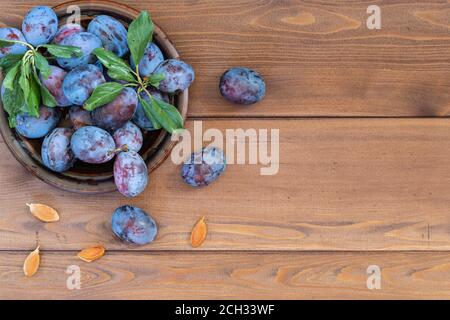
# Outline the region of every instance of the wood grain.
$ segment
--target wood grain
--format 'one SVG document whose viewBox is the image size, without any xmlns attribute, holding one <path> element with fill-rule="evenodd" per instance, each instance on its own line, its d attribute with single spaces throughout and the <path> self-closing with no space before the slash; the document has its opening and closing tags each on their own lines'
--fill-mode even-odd
<svg viewBox="0 0 450 320">
<path fill-rule="evenodd" d="M 37 236 L 45 249 L 76 250 L 100 242 L 105 244 L 108 249 L 131 249 L 115 240 L 110 230 L 110 221 L 113 210 L 120 205 L 133 204 L 148 210 L 159 224 L 159 235 L 154 243 L 135 250 L 190 250 L 189 234 L 194 223 L 202 216 L 206 217 L 209 229 L 207 240 L 199 250 L 450 250 L 450 164 L 450 119 L 395 119 L 261 120 L 212 120 L 203 122 L 204 129 L 217 128 L 224 132 L 228 128 L 278 128 L 280 132 L 280 166 L 278 174 L 271 176 L 260 176 L 260 165 L 229 165 L 224 175 L 207 188 L 196 189 L 184 184 L 180 178 L 179 167 L 168 160 L 150 176 L 149 188 L 135 199 L 127 199 L 116 193 L 89 197 L 65 192 L 49 187 L 27 173 L 12 157 L 1 142 L 2 165 L 0 175 L 1 194 L 0 249 L 27 249 L 35 245 Z M 34 219 L 27 211 L 26 202 L 45 203 L 57 209 L 61 217 L 60 222 L 46 225 Z M 192 131 L 192 121 L 187 125 Z"/>
<path fill-rule="evenodd" d="M 450 113 L 450 32 L 450 3 L 441 0 L 431 1 L 411 1 L 397 0 L 370 2 L 380 6 L 382 11 L 382 30 L 367 30 L 366 23 L 368 2 L 364 1 L 307 1 L 233 0 L 193 1 L 161 0 L 148 3 L 134 0 L 123 2 L 140 10 L 149 10 L 155 20 L 167 33 L 179 51 L 182 58 L 193 65 L 197 76 L 191 91 L 190 116 L 227 116 L 231 117 L 254 116 L 284 117 L 289 116 L 444 116 Z M 237 107 L 224 101 L 218 91 L 218 82 L 221 74 L 227 69 L 238 65 L 244 65 L 254 68 L 262 73 L 267 83 L 267 96 L 260 104 L 246 108 Z M 13 0 L 7 2 L 3 1 L 0 25 L 19 25 L 23 15 L 34 3 L 54 5 L 62 1 L 36 0 L 24 2 Z"/>
<path fill-rule="evenodd" d="M 25 278 L 21 266 L 27 252 L 0 252 L 0 299 L 123 299 L 215 299 L 406 299 L 450 299 L 450 281 L 448 275 L 450 268 L 450 253 L 261 253 L 108 253 L 102 258 L 92 263 L 86 263 L 76 258 L 75 253 L 51 252 L 42 252 L 42 264 L 37 274 L 32 278 Z M 69 290 L 65 287 L 68 276 L 66 269 L 71 265 L 79 265 L 81 272 L 81 290 Z M 367 267 L 375 264 L 381 268 L 381 290 L 367 290 Z"/>
</svg>

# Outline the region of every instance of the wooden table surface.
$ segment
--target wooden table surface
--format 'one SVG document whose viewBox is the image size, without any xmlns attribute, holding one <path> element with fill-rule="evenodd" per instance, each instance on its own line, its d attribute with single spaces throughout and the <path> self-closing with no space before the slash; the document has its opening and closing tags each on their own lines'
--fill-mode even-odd
<svg viewBox="0 0 450 320">
<path fill-rule="evenodd" d="M 255 128 L 280 129 L 280 169 L 276 176 L 261 176 L 256 165 L 231 165 L 219 180 L 207 188 L 195 189 L 184 184 L 179 177 L 179 168 L 169 160 L 151 174 L 148 190 L 137 198 L 128 200 L 116 193 L 99 196 L 81 196 L 57 190 L 33 177 L 20 166 L 0 140 L 0 299 L 110 298 L 163 299 L 190 298 L 284 298 L 288 299 L 319 298 L 369 299 L 392 298 L 450 298 L 450 119 L 446 118 L 450 110 L 450 3 L 444 0 L 428 1 L 397 0 L 372 1 L 382 9 L 382 30 L 368 30 L 366 25 L 368 1 L 211 0 L 189 1 L 162 0 L 148 1 L 122 0 L 135 8 L 151 11 L 154 21 L 165 30 L 185 61 L 194 66 L 197 78 L 191 89 L 187 127 L 192 129 L 194 120 L 203 120 L 203 128 Z M 142 247 L 129 247 L 116 240 L 109 229 L 112 210 L 123 204 L 137 205 L 151 212 L 160 227 L 156 242 Z M 262 72 L 267 84 L 267 96 L 262 102 L 250 107 L 236 107 L 221 98 L 217 86 L 220 75 L 228 67 L 245 65 Z M 0 0 L 0 25 L 17 25 L 26 11 L 36 4 L 53 5 L 61 1 L 38 1 Z M 25 205 L 28 201 L 52 205 L 61 213 L 60 223 L 44 224 L 31 217 Z M 22 271 L 23 260 L 39 239 L 43 260 L 39 272 L 32 278 L 25 278 Z M 192 225 L 203 214 L 209 225 L 208 239 L 201 248 L 191 249 L 188 240 Z M 99 243 L 104 244 L 108 250 L 105 258 L 86 264 L 75 257 L 78 250 Z M 366 285 L 367 269 L 371 264 L 381 267 L 381 289 L 369 290 Z M 66 268 L 77 264 L 81 269 L 81 290 L 68 290 Z"/>
</svg>

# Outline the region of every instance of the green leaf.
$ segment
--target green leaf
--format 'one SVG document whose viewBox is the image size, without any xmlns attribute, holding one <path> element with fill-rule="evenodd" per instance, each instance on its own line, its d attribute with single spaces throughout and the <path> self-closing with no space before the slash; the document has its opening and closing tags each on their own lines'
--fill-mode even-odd
<svg viewBox="0 0 450 320">
<path fill-rule="evenodd" d="M 146 84 L 150 85 L 154 87 L 159 87 L 160 82 L 165 79 L 165 74 L 163 73 L 154 73 L 149 76 L 146 81 Z"/>
<path fill-rule="evenodd" d="M 73 46 L 68 46 L 52 44 L 46 44 L 41 46 L 42 47 L 46 48 L 48 52 L 54 56 L 62 58 L 68 58 L 81 57 L 83 54 L 81 48 Z"/>
<path fill-rule="evenodd" d="M 17 62 L 21 61 L 24 55 L 22 54 L 9 54 L 0 59 L 0 67 L 5 73 L 6 74 Z"/>
<path fill-rule="evenodd" d="M 91 111 L 112 101 L 119 95 L 124 88 L 123 84 L 112 82 L 107 82 L 109 83 L 104 83 L 95 88 L 93 92 L 84 105 L 84 109 Z"/>
<path fill-rule="evenodd" d="M 6 75 L 3 82 L 3 87 L 4 85 L 5 89 L 13 90 L 14 86 L 14 82 L 18 74 L 20 74 L 21 64 L 21 62 L 19 61 L 14 64 Z"/>
<path fill-rule="evenodd" d="M 15 128 L 17 125 L 16 116 L 9 116 L 8 119 L 8 123 L 10 128 Z"/>
<path fill-rule="evenodd" d="M 18 82 L 18 76 L 14 80 L 14 86 L 13 90 L 5 89 L 5 90 L 2 96 L 3 108 L 8 113 L 9 117 L 8 116 L 9 126 L 13 129 L 16 125 L 16 116 L 21 113 L 25 102 L 22 90 Z"/>
<path fill-rule="evenodd" d="M 144 11 L 129 25 L 127 38 L 132 58 L 136 66 L 138 65 L 143 55 L 148 44 L 152 38 L 154 26 L 152 21 L 149 16 L 148 12 Z"/>
<path fill-rule="evenodd" d="M 37 83 L 39 85 L 41 98 L 42 98 L 42 104 L 48 107 L 55 107 L 57 106 L 57 102 L 55 98 L 50 92 L 42 83 L 39 78 L 36 72 L 34 72 L 34 79 Z"/>
<path fill-rule="evenodd" d="M 27 113 L 32 116 L 39 117 L 40 95 L 40 87 L 34 78 L 31 72 L 31 60 L 27 59 L 22 61 L 21 69 L 21 73 L 19 79 L 19 84 L 22 89 L 27 108 Z"/>
<path fill-rule="evenodd" d="M 48 79 L 51 73 L 51 69 L 49 64 L 45 57 L 43 56 L 38 52 L 36 52 L 35 56 L 34 54 L 35 64 L 37 68 L 38 68 L 43 79 Z"/>
<path fill-rule="evenodd" d="M 151 107 L 150 102 L 140 97 L 139 96 L 139 100 L 143 108 L 145 114 L 147 118 L 151 121 L 154 128 L 154 129 L 158 129 L 163 128 L 153 116 L 150 110 L 151 110 Z"/>
<path fill-rule="evenodd" d="M 132 83 L 137 81 L 136 80 L 133 74 L 127 69 L 120 67 L 113 66 L 107 70 L 107 74 L 113 79 L 117 80 L 121 80 Z"/>
<path fill-rule="evenodd" d="M 182 117 L 178 109 L 174 106 L 173 105 L 161 100 L 152 97 L 152 105 L 154 101 L 155 102 L 156 102 L 166 115 L 171 118 L 172 121 L 175 125 L 175 129 L 183 129 L 184 127 L 184 122 Z"/>
<path fill-rule="evenodd" d="M 113 53 L 104 49 L 105 48 L 98 48 L 93 51 L 93 53 L 98 59 L 106 68 L 110 68 L 114 66 L 119 67 L 121 67 L 127 69 L 131 71 L 131 69 L 127 63 L 122 59 Z"/>
<path fill-rule="evenodd" d="M 151 107 L 148 109 L 154 119 L 167 131 L 170 133 L 174 133 L 177 130 L 183 128 L 183 119 L 177 108 L 163 101 L 153 98 L 150 94 L 150 99 Z M 143 104 L 144 112 L 146 109 L 145 103 Z"/>
<path fill-rule="evenodd" d="M 16 42 L 11 40 L 4 39 L 0 39 L 0 48 L 10 47 L 11 46 L 15 44 L 16 44 Z"/>
</svg>

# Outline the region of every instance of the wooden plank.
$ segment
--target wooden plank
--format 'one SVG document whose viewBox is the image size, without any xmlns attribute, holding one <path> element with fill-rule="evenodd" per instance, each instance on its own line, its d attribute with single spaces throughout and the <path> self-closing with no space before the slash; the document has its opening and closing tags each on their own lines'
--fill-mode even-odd
<svg viewBox="0 0 450 320">
<path fill-rule="evenodd" d="M 450 269 L 450 253 L 242 253 L 109 253 L 101 259 L 91 263 L 85 263 L 75 257 L 75 253 L 55 252 L 43 252 L 41 268 L 33 278 L 26 278 L 22 272 L 22 264 L 27 252 L 0 252 L 0 299 L 121 299 L 125 298 L 130 299 L 357 299 L 450 299 L 450 280 L 448 276 Z M 81 290 L 69 290 L 66 286 L 68 275 L 65 270 L 72 265 L 79 265 L 81 273 Z M 367 268 L 371 265 L 378 265 L 381 270 L 381 289 L 368 290 L 367 285 Z"/>
<path fill-rule="evenodd" d="M 289 116 L 441 116 L 448 115 L 450 104 L 450 77 L 450 41 L 449 28 L 450 3 L 446 1 L 413 1 L 395 0 L 378 3 L 382 11 L 382 30 L 368 30 L 366 24 L 368 3 L 364 1 L 337 2 L 282 0 L 284 1 L 252 0 L 180 1 L 176 0 L 160 0 L 149 3 L 133 0 L 123 1 L 136 8 L 150 10 L 155 20 L 167 33 L 181 54 L 182 58 L 194 66 L 197 76 L 191 91 L 190 116 L 227 116 L 231 117 L 260 116 L 282 117 Z M 217 88 L 220 75 L 227 69 L 239 65 L 245 65 L 260 71 L 266 79 L 268 90 L 266 99 L 253 107 L 240 108 L 227 103 L 221 98 Z M 44 0 L 24 2 L 13 0 L 0 2 L 3 10 L 0 25 L 18 25 L 25 12 L 34 4 L 45 4 L 54 5 L 55 1 Z"/>
<path fill-rule="evenodd" d="M 116 207 L 126 204 L 133 204 L 149 210 L 159 224 L 159 236 L 153 244 L 132 250 L 191 250 L 188 240 L 191 227 L 200 216 L 205 215 L 209 226 L 209 236 L 201 250 L 450 250 L 450 164 L 450 119 L 386 119 L 259 120 L 210 120 L 203 123 L 204 128 L 217 128 L 224 132 L 228 128 L 278 128 L 280 132 L 280 166 L 278 174 L 271 176 L 260 176 L 260 165 L 229 165 L 225 174 L 213 184 L 205 188 L 196 189 L 184 184 L 179 176 L 179 168 L 168 159 L 160 168 L 150 175 L 150 183 L 145 193 L 134 199 L 127 199 L 115 193 L 98 196 L 80 196 L 49 187 L 26 172 L 10 155 L 4 144 L 0 143 L 2 162 L 0 169 L 1 202 L 0 237 L 0 249 L 29 249 L 35 245 L 37 236 L 44 249 L 66 249 L 76 250 L 101 241 L 110 249 L 131 249 L 114 239 L 110 229 L 111 214 Z M 52 224 L 44 224 L 34 219 L 27 211 L 26 202 L 39 202 L 54 206 L 60 213 L 62 221 Z M 187 125 L 192 131 L 192 121 Z"/>
</svg>

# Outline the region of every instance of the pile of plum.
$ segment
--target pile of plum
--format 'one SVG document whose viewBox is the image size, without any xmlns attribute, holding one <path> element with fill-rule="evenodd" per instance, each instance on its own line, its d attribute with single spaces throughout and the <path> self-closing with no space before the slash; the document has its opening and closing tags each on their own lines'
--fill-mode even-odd
<svg viewBox="0 0 450 320">
<path fill-rule="evenodd" d="M 191 66 L 179 60 L 166 59 L 156 43 L 149 41 L 137 69 L 131 56 L 127 40 L 127 28 L 115 18 L 104 15 L 96 16 L 89 24 L 86 31 L 83 26 L 76 24 L 66 24 L 58 28 L 58 18 L 50 7 L 40 6 L 30 10 L 23 20 L 22 31 L 14 28 L 0 28 L 0 39 L 23 41 L 36 47 L 48 43 L 81 48 L 81 56 L 49 58 L 50 72 L 48 77 L 39 76 L 41 82 L 56 100 L 56 107 L 41 105 L 39 109 L 39 117 L 26 113 L 18 114 L 15 118 L 15 130 L 22 136 L 31 139 L 43 139 L 41 154 L 43 163 L 47 168 L 56 172 L 63 172 L 71 168 L 77 160 L 92 164 L 99 164 L 114 160 L 114 178 L 119 192 L 128 197 L 138 196 L 147 186 L 147 171 L 146 164 L 138 153 L 143 145 L 143 135 L 141 130 L 148 131 L 158 129 L 145 112 L 135 88 L 130 86 L 123 89 L 114 100 L 90 111 L 82 107 L 97 87 L 107 82 L 125 83 L 111 78 L 93 52 L 96 48 L 103 48 L 121 58 L 128 59 L 131 67 L 136 70 L 143 79 L 157 73 L 162 78 L 156 87 L 149 85 L 146 89 L 153 97 L 168 103 L 171 95 L 181 92 L 188 88 L 194 80 L 194 72 Z M 0 48 L 0 56 L 24 54 L 28 48 L 24 45 L 17 43 L 11 46 Z M 70 126 L 61 125 L 66 117 L 70 120 Z M 141 94 L 141 98 L 148 101 L 149 97 Z M 2 83 L 2 99 L 5 90 Z"/>
</svg>

